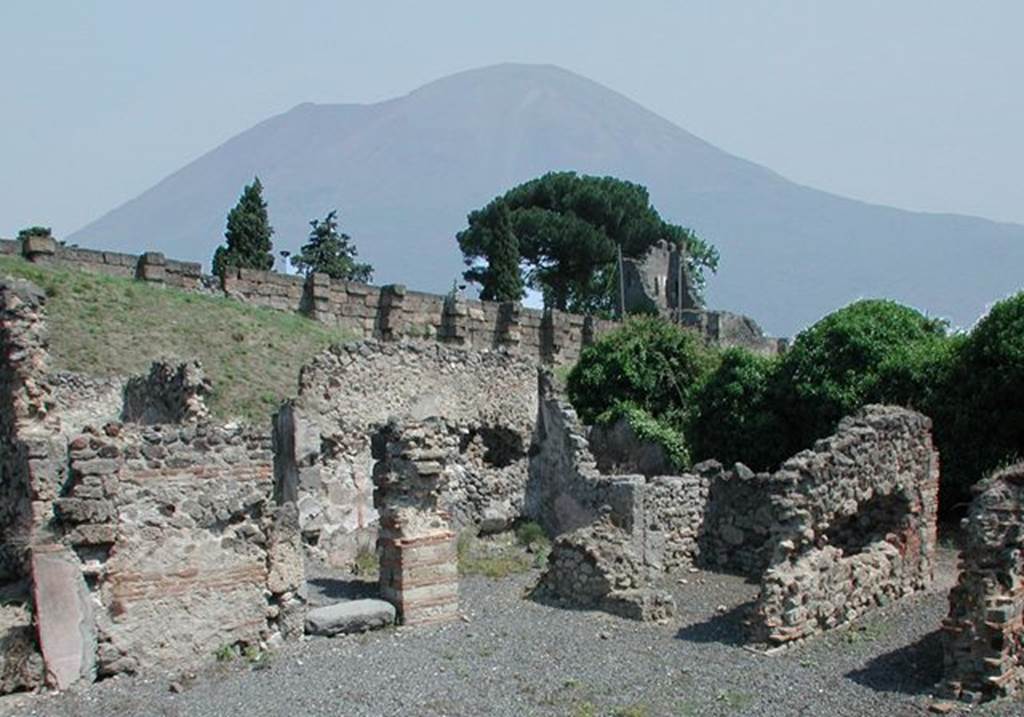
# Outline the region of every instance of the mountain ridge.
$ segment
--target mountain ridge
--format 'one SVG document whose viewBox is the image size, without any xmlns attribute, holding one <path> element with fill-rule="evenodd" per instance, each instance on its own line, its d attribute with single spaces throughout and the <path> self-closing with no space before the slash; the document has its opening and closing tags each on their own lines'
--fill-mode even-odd
<svg viewBox="0 0 1024 717">
<path fill-rule="evenodd" d="M 377 267 L 376 280 L 437 292 L 445 292 L 463 269 L 453 235 L 464 226 L 466 214 L 512 186 L 547 171 L 566 170 L 616 176 L 648 186 L 654 206 L 669 221 L 691 227 L 722 251 L 722 269 L 709 282 L 710 305 L 749 314 L 773 333 L 790 334 L 844 303 L 862 296 L 888 296 L 968 326 L 989 303 L 1021 287 L 1012 266 L 1024 266 L 1024 226 L 949 213 L 914 212 L 851 199 L 795 183 L 772 170 L 722 150 L 614 90 L 562 68 L 508 63 L 468 70 L 433 81 L 402 96 L 373 103 L 302 103 L 244 130 L 69 237 L 85 246 L 136 251 L 160 250 L 173 257 L 208 262 L 223 233 L 224 218 L 244 185 L 259 174 L 275 228 L 275 247 L 295 250 L 305 238 L 309 220 L 339 208 L 343 230 L 354 237 L 362 258 Z"/>
</svg>

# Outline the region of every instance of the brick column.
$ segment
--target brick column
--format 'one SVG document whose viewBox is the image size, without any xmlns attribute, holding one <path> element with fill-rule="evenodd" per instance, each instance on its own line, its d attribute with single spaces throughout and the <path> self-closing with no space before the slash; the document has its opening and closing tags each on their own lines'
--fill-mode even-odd
<svg viewBox="0 0 1024 717">
<path fill-rule="evenodd" d="M 382 597 L 396 606 L 401 624 L 416 625 L 452 621 L 458 617 L 458 579 L 456 539 L 448 514 L 439 508 L 438 500 L 447 479 L 446 470 L 447 457 L 457 450 L 458 435 L 449 433 L 441 419 L 429 419 L 423 422 L 400 427 L 393 423 L 383 428 L 374 438 L 374 455 L 379 461 L 374 470 L 375 505 L 380 512 L 380 527 L 378 542 L 381 562 L 379 583 Z"/>
</svg>

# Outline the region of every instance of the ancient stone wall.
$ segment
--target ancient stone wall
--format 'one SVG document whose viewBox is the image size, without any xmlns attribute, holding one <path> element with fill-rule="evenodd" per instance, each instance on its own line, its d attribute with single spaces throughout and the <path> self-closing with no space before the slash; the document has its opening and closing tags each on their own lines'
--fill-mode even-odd
<svg viewBox="0 0 1024 717">
<path fill-rule="evenodd" d="M 123 397 L 122 419 L 129 422 L 147 424 L 193 422 L 208 418 L 209 412 L 204 401 L 213 388 L 197 360 L 177 363 L 165 361 L 154 361 L 147 376 L 132 377 L 124 386 Z"/>
<path fill-rule="evenodd" d="M 77 554 L 96 606 L 97 671 L 101 675 L 206 659 L 219 647 L 239 643 L 258 645 L 280 635 L 301 635 L 303 603 L 298 593 L 305 581 L 296 520 L 274 502 L 270 437 L 244 428 L 200 424 L 142 426 L 112 423 L 100 430 L 92 429 L 70 440 L 70 478 L 55 506 L 58 540 Z"/>
<path fill-rule="evenodd" d="M 716 461 L 706 461 L 693 469 L 708 481 L 708 492 L 699 541 L 700 562 L 703 567 L 734 573 L 757 579 L 761 576 L 770 563 L 774 546 L 771 533 L 777 517 L 771 501 L 772 481 L 769 473 L 755 473 L 739 462 L 727 471 Z"/>
<path fill-rule="evenodd" d="M 12 650 L 4 659 L 0 690 L 35 688 L 44 677 L 56 688 L 114 673 L 209 658 L 216 648 L 237 643 L 262 644 L 302 633 L 304 568 L 296 508 L 279 502 L 272 474 L 271 437 L 245 428 L 212 426 L 206 420 L 198 365 L 158 366 L 150 376 L 136 382 L 135 405 L 154 405 L 186 423 L 145 426 L 108 420 L 125 413 L 123 382 L 49 373 L 43 293 L 27 283 L 0 282 L 0 442 L 0 520 L 4 597 L 24 602 L 25 610 L 5 609 L 0 617 L 0 641 Z"/>
<path fill-rule="evenodd" d="M 932 444 L 930 419 L 900 407 L 868 406 L 841 421 L 836 433 L 789 459 L 771 478 L 771 501 L 777 520 L 772 530 L 773 560 L 763 577 L 751 631 L 756 639 L 779 645 L 849 622 L 872 608 L 928 587 L 933 578 L 939 469 L 938 456 Z"/>
<path fill-rule="evenodd" d="M 63 246 L 50 237 L 32 237 L 22 241 L 0 240 L 0 254 L 19 255 L 40 265 L 74 269 L 173 286 L 190 291 L 220 293 L 254 305 L 302 313 L 314 319 L 347 331 L 356 339 L 436 341 L 474 349 L 506 348 L 545 363 L 559 365 L 573 364 L 584 347 L 617 326 L 619 322 L 563 312 L 526 308 L 519 304 L 476 301 L 457 295 L 444 296 L 407 290 L 403 285 L 374 286 L 330 278 L 322 273 L 306 277 L 250 269 L 228 268 L 222 278 L 203 275 L 199 263 L 174 261 L 155 252 L 133 255 Z M 723 346 L 740 345 L 769 355 L 781 350 L 779 340 L 763 336 L 753 320 L 726 312 L 707 312 L 698 306 L 691 287 L 684 281 L 682 311 L 676 305 L 676 283 L 666 277 L 677 276 L 686 259 L 662 246 L 642 261 L 628 260 L 630 285 L 627 308 L 645 311 L 656 304 L 666 317 L 698 331 L 712 344 Z M 656 300 L 647 295 L 652 291 L 657 293 Z"/>
<path fill-rule="evenodd" d="M 301 371 L 298 397 L 284 406 L 275 418 L 276 469 L 283 484 L 298 501 L 304 536 L 311 554 L 333 565 L 346 565 L 361 548 L 370 548 L 376 539 L 377 513 L 373 506 L 371 435 L 390 418 L 418 420 L 440 415 L 459 444 L 459 457 L 453 469 L 456 475 L 443 499 L 459 527 L 471 524 L 490 531 L 506 527 L 522 513 L 528 459 L 527 452 L 536 411 L 535 366 L 531 360 L 510 351 L 473 351 L 435 344 L 366 341 L 337 346 L 322 353 Z"/>
<path fill-rule="evenodd" d="M 1019 463 L 995 473 L 977 484 L 969 515 L 965 522 L 966 540 L 961 556 L 959 581 L 949 594 L 949 614 L 943 624 L 945 689 L 954 697 L 971 702 L 1018 694 L 1024 687 L 1024 463 Z"/>
</svg>

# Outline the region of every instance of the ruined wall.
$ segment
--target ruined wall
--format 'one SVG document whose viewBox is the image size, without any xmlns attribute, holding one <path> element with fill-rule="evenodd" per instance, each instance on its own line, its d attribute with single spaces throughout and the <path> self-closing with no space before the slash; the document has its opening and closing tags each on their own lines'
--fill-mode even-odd
<svg viewBox="0 0 1024 717">
<path fill-rule="evenodd" d="M 656 571 L 664 571 L 692 565 L 699 551 L 698 544 L 707 498 L 707 480 L 698 475 L 667 476 L 607 475 L 600 472 L 590 448 L 585 429 L 572 408 L 556 389 L 551 374 L 541 369 L 538 373 L 539 404 L 529 467 L 525 509 L 526 515 L 541 524 L 550 535 L 559 536 L 572 533 L 592 525 L 604 516 L 627 532 L 642 565 Z"/>
<path fill-rule="evenodd" d="M 213 388 L 197 360 L 176 363 L 168 361 L 154 361 L 147 375 L 133 377 L 126 382 L 123 391 L 123 403 L 121 418 L 127 422 L 147 424 L 193 422 L 208 418 L 209 414 L 205 400 Z"/>
<path fill-rule="evenodd" d="M 734 573 L 753 578 L 759 578 L 770 563 L 774 547 L 772 531 L 778 518 L 771 499 L 772 475 L 767 473 L 755 473 L 739 462 L 727 471 L 716 461 L 706 461 L 693 469 L 708 481 L 707 501 L 700 536 L 700 561 L 703 567 Z"/>
<path fill-rule="evenodd" d="M 495 529 L 505 527 L 521 514 L 528 462 L 527 453 L 536 410 L 535 365 L 528 358 L 506 351 L 472 351 L 437 344 L 365 342 L 335 346 L 319 355 L 301 371 L 298 397 L 284 406 L 275 418 L 276 471 L 298 502 L 305 539 L 312 554 L 336 566 L 350 562 L 361 547 L 372 547 L 376 536 L 377 513 L 373 506 L 371 435 L 390 418 L 418 420 L 442 415 L 448 430 L 456 436 L 460 450 L 455 479 L 444 499 L 458 524 Z"/>
<path fill-rule="evenodd" d="M 286 514 L 274 501 L 269 437 L 249 429 L 221 427 L 207 424 L 142 426 L 113 423 L 74 437 L 70 443 L 70 480 L 54 506 L 60 541 L 78 556 L 96 606 L 95 632 L 98 675 L 208 659 L 218 647 L 240 643 L 257 645 L 279 633 L 302 634 L 302 603 L 297 594 L 304 581 L 296 520 L 291 520 L 291 535 Z"/>
<path fill-rule="evenodd" d="M 903 408 L 870 405 L 841 421 L 836 433 L 789 459 L 771 478 L 771 501 L 778 520 L 772 531 L 773 552 L 771 564 L 763 577 L 752 626 L 753 637 L 776 644 L 793 641 L 847 622 L 876 606 L 929 587 L 933 577 L 939 469 L 938 456 L 932 444 L 930 419 Z"/>
<path fill-rule="evenodd" d="M 0 528 L 2 536 L 3 595 L 23 600 L 26 610 L 2 610 L 0 641 L 11 649 L 2 662 L 1 690 L 33 688 L 44 678 L 57 689 L 106 674 L 205 659 L 224 644 L 272 641 L 302 633 L 304 572 L 296 509 L 276 501 L 269 436 L 243 429 L 206 424 L 201 392 L 194 391 L 198 366 L 158 366 L 133 395 L 145 405 L 159 405 L 188 424 L 144 426 L 107 421 L 101 430 L 86 423 L 123 414 L 123 381 L 50 373 L 44 316 L 45 296 L 29 283 L 0 281 L 0 429 L 5 439 L 0 445 Z"/>
<path fill-rule="evenodd" d="M 954 697 L 971 702 L 1018 694 L 1024 686 L 1024 462 L 1000 471 L 978 483 L 974 489 L 976 494 L 965 522 L 966 543 L 961 554 L 959 581 L 949 594 L 949 613 L 943 624 L 945 689 Z"/>
</svg>

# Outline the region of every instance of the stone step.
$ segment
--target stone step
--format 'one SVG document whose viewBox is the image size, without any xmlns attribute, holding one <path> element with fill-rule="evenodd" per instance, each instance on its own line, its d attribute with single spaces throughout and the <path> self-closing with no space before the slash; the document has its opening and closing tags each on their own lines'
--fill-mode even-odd
<svg viewBox="0 0 1024 717">
<path fill-rule="evenodd" d="M 331 637 L 341 634 L 358 633 L 393 625 L 396 618 L 396 611 L 393 605 L 383 600 L 375 599 L 361 599 L 346 601 L 311 609 L 306 616 L 305 630 L 307 634 Z"/>
</svg>

